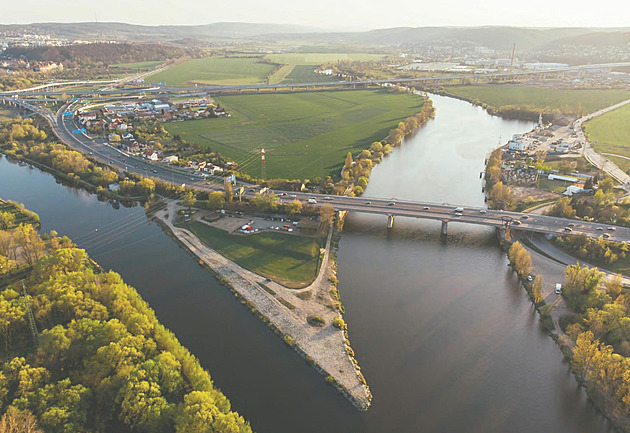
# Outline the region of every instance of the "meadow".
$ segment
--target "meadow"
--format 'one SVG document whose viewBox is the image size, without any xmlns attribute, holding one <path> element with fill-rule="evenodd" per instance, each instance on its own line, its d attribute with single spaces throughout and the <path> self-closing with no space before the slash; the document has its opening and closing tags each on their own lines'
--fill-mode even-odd
<svg viewBox="0 0 630 433">
<path fill-rule="evenodd" d="M 558 109 L 562 111 L 571 113 L 577 111 L 581 104 L 587 113 L 593 112 L 630 98 L 630 90 L 626 89 L 553 89 L 521 85 L 481 85 L 477 86 L 451 86 L 445 87 L 446 92 L 471 100 L 477 100 L 497 108 L 508 105 L 529 105 L 540 108 Z"/>
<path fill-rule="evenodd" d="M 380 89 L 368 90 L 265 94 L 247 94 L 218 97 L 216 101 L 230 112 L 232 117 L 168 123 L 164 125 L 170 134 L 178 134 L 186 141 L 198 143 L 222 154 L 239 163 L 241 171 L 256 177 L 261 175 L 260 150 L 263 145 L 266 151 L 266 168 L 267 178 L 305 179 L 329 175 L 338 178 L 347 152 L 356 154 L 370 146 L 372 142 L 384 139 L 399 122 L 420 111 L 424 101 L 422 97 L 408 94 L 392 93 Z"/>
<path fill-rule="evenodd" d="M 123 63 L 109 65 L 111 66 L 109 67 L 116 68 L 134 69 L 137 70 L 146 71 L 154 69 L 161 65 L 162 65 L 163 61 L 147 61 L 145 62 Z"/>
<path fill-rule="evenodd" d="M 223 230 L 215 228 L 199 222 L 193 221 L 182 226 L 190 230 L 204 243 L 224 256 L 247 269 L 276 281 L 289 287 L 296 288 L 304 287 L 315 279 L 318 267 L 320 242 L 316 239 L 274 232 L 263 232 L 251 235 L 232 235 Z"/>
<path fill-rule="evenodd" d="M 340 61 L 358 61 L 381 60 L 386 56 L 382 54 L 356 53 L 283 53 L 281 54 L 270 54 L 265 56 L 265 59 L 272 63 L 287 65 L 320 65 L 326 63 L 334 63 Z"/>
<path fill-rule="evenodd" d="M 276 69 L 277 65 L 266 63 L 262 63 L 260 58 L 254 57 L 206 57 L 185 62 L 145 78 L 145 82 L 156 83 L 164 82 L 171 86 L 185 86 L 195 83 L 221 85 L 242 85 L 257 84 L 265 81 L 268 75 Z"/>
</svg>

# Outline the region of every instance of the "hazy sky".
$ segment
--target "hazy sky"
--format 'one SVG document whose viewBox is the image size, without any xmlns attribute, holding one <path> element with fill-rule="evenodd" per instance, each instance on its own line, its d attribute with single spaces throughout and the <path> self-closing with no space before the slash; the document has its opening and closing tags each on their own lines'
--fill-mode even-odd
<svg viewBox="0 0 630 433">
<path fill-rule="evenodd" d="M 530 0 L 518 2 L 511 0 L 393 0 L 387 1 L 365 0 L 115 0 L 94 1 L 77 0 L 2 0 L 0 23 L 67 22 L 100 21 L 111 21 L 150 25 L 165 24 L 203 24 L 227 21 L 296 24 L 333 29 L 365 29 L 404 26 L 418 27 L 448 25 L 457 26 L 501 25 L 546 27 L 569 26 L 625 27 L 630 25 L 630 3 L 625 0 Z"/>
</svg>

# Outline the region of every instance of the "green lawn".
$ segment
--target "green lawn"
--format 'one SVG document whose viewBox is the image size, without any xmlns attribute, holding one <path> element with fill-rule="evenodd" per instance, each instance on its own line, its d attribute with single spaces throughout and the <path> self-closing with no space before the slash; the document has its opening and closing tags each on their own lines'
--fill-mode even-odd
<svg viewBox="0 0 630 433">
<path fill-rule="evenodd" d="M 154 69 L 161 65 L 164 61 L 147 61 L 145 62 L 122 63 L 116 64 L 112 64 L 111 67 L 118 68 L 123 68 L 141 70 L 146 70 L 146 71 Z"/>
<path fill-rule="evenodd" d="M 630 89 L 552 89 L 520 85 L 480 85 L 478 86 L 449 86 L 444 88 L 448 92 L 469 99 L 477 99 L 489 105 L 496 107 L 508 105 L 530 105 L 540 108 L 558 109 L 571 112 L 576 110 L 581 103 L 584 107 L 587 113 L 593 112 L 630 98 Z"/>
<path fill-rule="evenodd" d="M 259 149 L 265 146 L 267 178 L 310 179 L 324 174 L 338 177 L 347 152 L 357 153 L 368 148 L 372 142 L 382 140 L 402 120 L 420 111 L 424 98 L 408 94 L 388 93 L 383 90 L 346 91 L 302 93 L 230 95 L 216 98 L 217 102 L 223 106 L 232 114 L 231 118 L 206 119 L 187 122 L 172 122 L 164 125 L 171 135 L 178 134 L 187 141 L 199 143 L 232 159 L 241 165 L 241 170 L 254 176 L 260 176 Z"/>
<path fill-rule="evenodd" d="M 340 80 L 336 77 L 332 77 L 316 73 L 314 71 L 317 67 L 317 65 L 297 65 L 293 67 L 290 73 L 286 76 L 282 82 L 283 84 L 304 83 L 336 81 Z"/>
<path fill-rule="evenodd" d="M 585 123 L 584 128 L 588 138 L 598 152 L 609 153 L 626 156 L 630 157 L 630 105 L 626 105 L 622 107 L 595 118 Z M 618 165 L 627 171 L 629 161 L 624 161 L 622 164 L 627 168 Z"/>
<path fill-rule="evenodd" d="M 17 226 L 22 223 L 27 224 L 31 224 L 37 226 L 39 225 L 39 221 L 35 221 L 35 219 L 28 215 L 22 212 L 17 206 L 2 199 L 0 199 L 0 212 L 8 212 L 13 214 L 15 218 L 13 222 L 13 227 Z M 36 215 L 33 211 L 33 215 L 37 216 Z"/>
<path fill-rule="evenodd" d="M 194 83 L 225 85 L 243 85 L 262 83 L 270 73 L 274 71 L 276 65 L 260 62 L 260 58 L 250 57 L 246 58 L 208 57 L 188 61 L 172 67 L 146 78 L 146 82 L 156 83 L 163 82 L 172 86 L 182 86 Z"/>
<path fill-rule="evenodd" d="M 290 65 L 320 65 L 326 63 L 332 63 L 345 60 L 356 61 L 382 60 L 385 56 L 382 54 L 358 53 L 284 53 L 282 54 L 270 54 L 265 56 L 266 59 L 272 63 Z"/>
<path fill-rule="evenodd" d="M 199 222 L 193 221 L 182 226 L 191 230 L 202 242 L 229 259 L 250 270 L 292 288 L 299 288 L 304 287 L 314 280 L 317 274 L 320 243 L 315 239 L 274 232 L 264 232 L 251 235 L 232 235 L 223 230 L 218 229 Z"/>
</svg>

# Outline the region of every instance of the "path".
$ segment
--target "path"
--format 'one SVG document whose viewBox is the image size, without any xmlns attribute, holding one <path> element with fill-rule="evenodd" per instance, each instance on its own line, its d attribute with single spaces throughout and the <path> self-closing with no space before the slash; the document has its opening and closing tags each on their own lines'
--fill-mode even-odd
<svg viewBox="0 0 630 433">
<path fill-rule="evenodd" d="M 626 105 L 630 103 L 630 99 L 587 115 L 579 119 L 574 122 L 574 129 L 580 142 L 584 143 L 583 148 L 583 156 L 593 165 L 607 173 L 621 184 L 626 191 L 630 193 L 630 176 L 625 172 L 619 168 L 616 164 L 597 152 L 587 140 L 582 127 L 583 123 L 594 118 Z"/>
</svg>

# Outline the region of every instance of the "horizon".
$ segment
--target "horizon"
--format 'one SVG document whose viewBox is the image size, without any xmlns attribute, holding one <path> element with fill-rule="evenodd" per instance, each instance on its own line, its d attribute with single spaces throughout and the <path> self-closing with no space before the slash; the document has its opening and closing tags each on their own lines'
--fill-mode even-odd
<svg viewBox="0 0 630 433">
<path fill-rule="evenodd" d="M 592 28 L 611 29 L 628 27 L 627 15 L 630 11 L 630 6 L 616 4 L 618 0 L 601 0 L 594 11 L 585 0 L 532 0 L 515 14 L 513 6 L 498 0 L 486 0 L 483 5 L 475 5 L 463 0 L 446 0 L 439 5 L 419 6 L 411 0 L 399 0 L 385 8 L 374 2 L 361 2 L 354 0 L 341 4 L 333 0 L 322 0 L 316 4 L 294 6 L 290 0 L 273 0 L 264 4 L 253 0 L 243 0 L 238 8 L 231 5 L 220 4 L 210 6 L 200 0 L 181 0 L 176 8 L 169 3 L 141 0 L 131 3 L 120 0 L 112 0 L 105 5 L 78 4 L 69 9 L 61 4 L 63 0 L 33 0 L 27 3 L 14 3 L 4 6 L 0 23 L 6 25 L 28 25 L 48 23 L 121 23 L 148 26 L 206 25 L 216 23 L 230 23 L 292 25 L 317 28 L 323 31 L 363 31 L 402 27 L 485 27 L 550 28 Z M 413 13 L 400 13 L 409 10 Z"/>
</svg>

